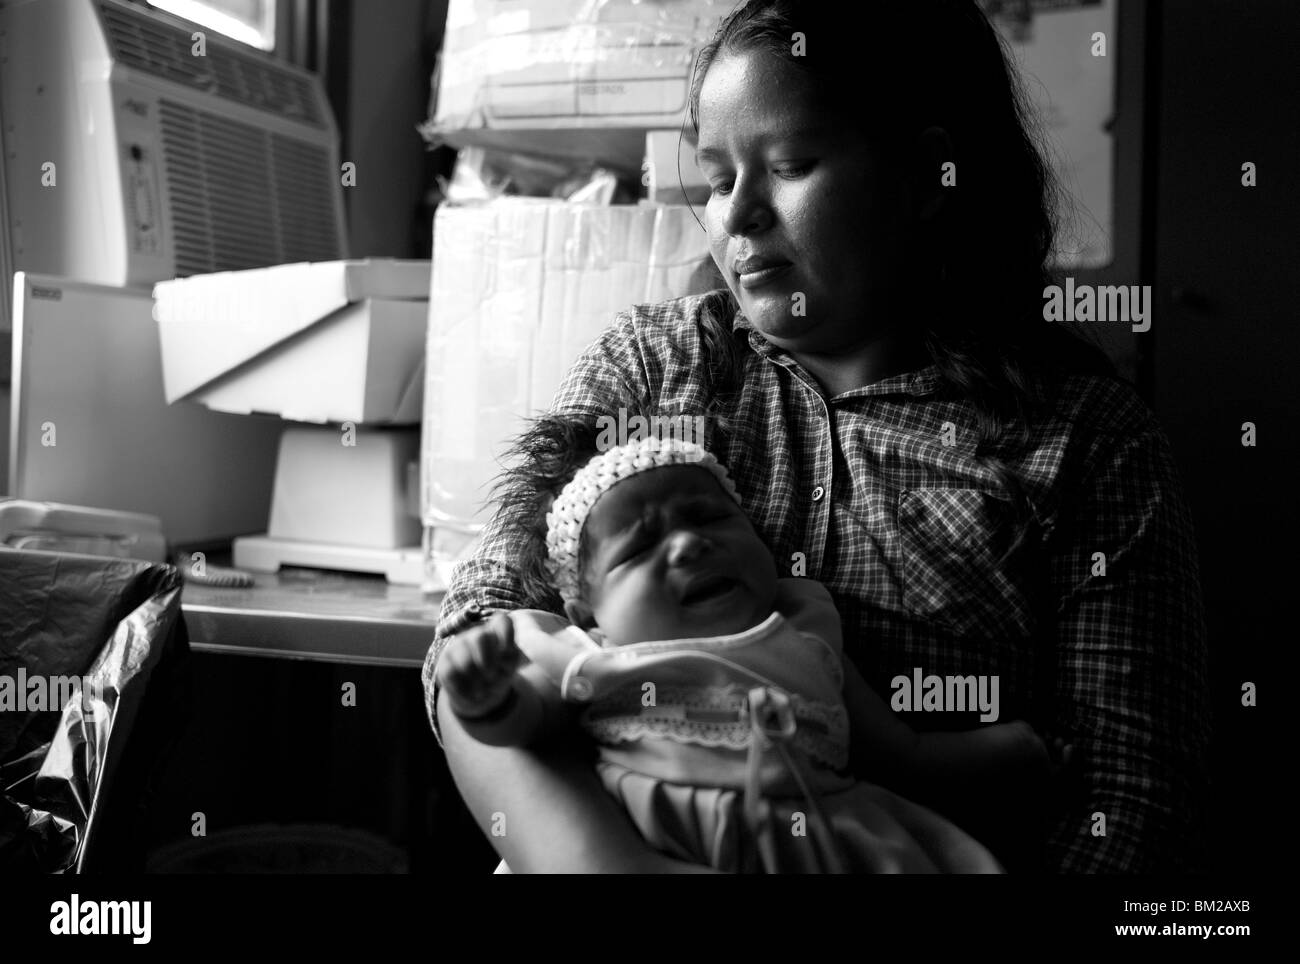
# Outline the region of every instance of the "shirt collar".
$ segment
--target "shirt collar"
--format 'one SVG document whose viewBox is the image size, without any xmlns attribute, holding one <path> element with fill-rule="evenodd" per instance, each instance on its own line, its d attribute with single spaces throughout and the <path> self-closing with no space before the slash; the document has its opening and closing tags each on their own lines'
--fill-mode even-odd
<svg viewBox="0 0 1300 964">
<path fill-rule="evenodd" d="M 930 364 L 919 369 L 890 376 L 869 385 L 835 396 L 838 399 L 880 395 L 905 394 L 918 397 L 932 394 L 937 391 L 940 380 L 938 365 Z M 733 331 L 746 330 L 750 346 L 760 357 L 798 372 L 811 384 L 815 383 L 798 362 L 782 349 L 768 342 L 738 308 L 733 318 Z"/>
</svg>

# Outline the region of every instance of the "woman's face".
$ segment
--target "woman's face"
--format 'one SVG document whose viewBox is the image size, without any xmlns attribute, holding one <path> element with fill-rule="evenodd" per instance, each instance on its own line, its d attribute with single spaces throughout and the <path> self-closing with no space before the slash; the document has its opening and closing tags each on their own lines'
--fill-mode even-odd
<svg viewBox="0 0 1300 964">
<path fill-rule="evenodd" d="M 906 249 L 907 201 L 899 178 L 890 175 L 883 160 L 854 125 L 840 122 L 820 105 L 808 77 L 783 60 L 765 52 L 723 53 L 709 67 L 700 91 L 698 162 L 713 191 L 706 209 L 712 256 L 748 319 L 773 343 L 792 352 L 837 352 L 878 336 L 899 321 L 889 310 Z"/>
</svg>

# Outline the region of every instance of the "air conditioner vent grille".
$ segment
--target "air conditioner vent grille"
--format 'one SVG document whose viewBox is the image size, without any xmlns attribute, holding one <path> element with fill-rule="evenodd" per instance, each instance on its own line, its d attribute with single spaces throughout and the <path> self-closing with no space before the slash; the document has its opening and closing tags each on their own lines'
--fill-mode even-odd
<svg viewBox="0 0 1300 964">
<path fill-rule="evenodd" d="M 115 58 L 134 69 L 197 89 L 214 93 L 225 99 L 319 128 L 325 127 L 314 88 L 309 80 L 256 57 L 242 54 L 218 44 L 206 44 L 204 56 L 193 56 L 191 33 L 139 11 L 104 2 L 100 7 L 107 33 Z"/>
<path fill-rule="evenodd" d="M 192 56 L 190 38 L 180 30 L 174 30 L 139 14 L 132 14 L 109 5 L 105 5 L 101 8 L 115 56 L 128 65 L 160 77 L 203 89 L 210 88 L 210 66 L 206 59 Z"/>
<path fill-rule="evenodd" d="M 296 262 L 332 260 L 341 257 L 341 245 L 330 199 L 338 188 L 333 180 L 329 154 L 325 149 L 165 99 L 159 101 L 164 171 L 169 196 L 177 276 Z"/>
<path fill-rule="evenodd" d="M 280 205 L 279 223 L 282 241 L 286 249 L 297 252 L 297 257 L 285 257 L 285 261 L 302 260 L 313 261 L 328 260 L 339 257 L 340 246 L 337 240 L 332 208 L 319 200 L 332 197 L 341 189 L 327 154 L 316 146 L 276 134 L 271 137 L 275 193 Z"/>
</svg>

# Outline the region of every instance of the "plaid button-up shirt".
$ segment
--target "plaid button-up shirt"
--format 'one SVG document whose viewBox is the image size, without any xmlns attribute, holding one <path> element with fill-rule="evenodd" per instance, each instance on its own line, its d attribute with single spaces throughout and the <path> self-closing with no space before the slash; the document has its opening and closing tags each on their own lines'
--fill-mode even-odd
<svg viewBox="0 0 1300 964">
<path fill-rule="evenodd" d="M 1113 379 L 1073 374 L 1061 385 L 1052 415 L 1031 426 L 1029 444 L 1004 459 L 1021 483 L 1037 518 L 1032 538 L 1008 558 L 1009 503 L 993 472 L 974 455 L 976 428 L 971 402 L 945 390 L 934 366 L 830 397 L 796 361 L 767 341 L 738 313 L 734 324 L 749 329 L 742 386 L 725 413 L 733 424 L 723 458 L 755 526 L 787 573 L 821 580 L 830 590 L 842 617 L 846 655 L 886 700 L 895 676 L 972 674 L 999 677 L 1001 721 L 1020 718 L 1068 738 L 1081 756 L 1083 788 L 1053 820 L 1046 870 L 1124 872 L 1196 868 L 1197 810 L 1203 803 L 1208 725 L 1203 614 L 1193 533 L 1167 440 L 1151 413 L 1130 387 Z M 699 325 L 701 295 L 624 312 L 572 366 L 554 400 L 553 411 L 605 416 L 646 399 L 663 410 L 706 412 L 709 401 L 701 374 L 708 363 Z M 459 566 L 448 590 L 424 673 L 428 711 L 436 732 L 434 666 L 446 639 L 493 612 L 535 604 L 522 598 L 507 539 L 490 523 L 474 555 Z M 904 719 L 919 730 L 976 726 L 975 717 L 910 711 Z"/>
</svg>

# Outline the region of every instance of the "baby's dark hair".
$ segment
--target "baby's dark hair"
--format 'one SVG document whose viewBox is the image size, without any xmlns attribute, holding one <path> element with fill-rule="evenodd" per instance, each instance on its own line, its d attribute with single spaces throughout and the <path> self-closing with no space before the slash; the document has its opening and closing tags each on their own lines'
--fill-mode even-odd
<svg viewBox="0 0 1300 964">
<path fill-rule="evenodd" d="M 495 503 L 500 530 L 511 548 L 525 607 L 563 612 L 563 600 L 548 565 L 548 512 L 567 484 L 599 453 L 608 449 L 610 426 L 602 423 L 607 417 L 594 414 L 549 413 L 529 421 L 524 431 L 514 440 L 504 456 L 507 467 L 497 479 L 490 495 Z M 671 438 L 676 431 L 702 432 L 705 437 L 694 441 L 708 451 L 710 438 L 715 442 L 723 438 L 719 420 L 686 416 L 681 411 L 662 409 L 654 414 L 641 414 L 657 430 L 666 425 Z M 588 559 L 588 546 L 585 529 L 580 536 L 577 557 L 578 572 L 584 572 Z M 740 501 L 729 479 L 721 490 Z M 725 479 L 725 464 L 715 454 L 710 462 L 716 461 Z M 653 409 L 641 405 L 636 412 L 649 413 Z M 705 428 L 711 420 L 715 423 L 712 435 Z M 580 578 L 580 592 L 586 589 Z M 688 435 L 682 441 L 693 441 Z"/>
<path fill-rule="evenodd" d="M 547 414 L 532 420 L 512 444 L 505 457 L 508 467 L 498 478 L 492 491 L 503 533 L 510 539 L 525 607 L 561 613 L 564 607 L 547 568 L 547 512 L 563 488 L 588 461 L 598 453 L 597 441 L 601 431 L 595 414 Z"/>
</svg>

